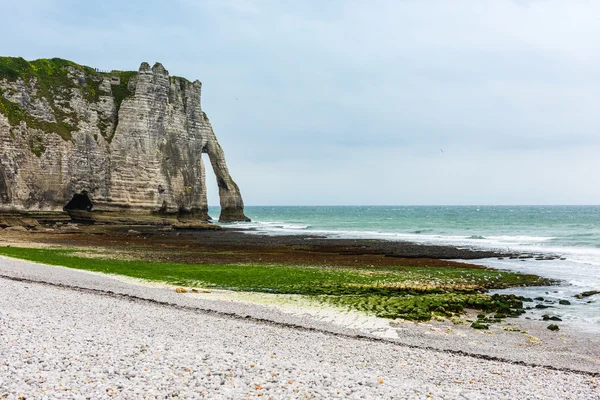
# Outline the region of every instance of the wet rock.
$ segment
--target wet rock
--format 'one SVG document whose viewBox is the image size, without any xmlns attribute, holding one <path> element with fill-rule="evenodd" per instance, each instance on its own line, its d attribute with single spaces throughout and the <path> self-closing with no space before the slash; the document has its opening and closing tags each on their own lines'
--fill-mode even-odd
<svg viewBox="0 0 600 400">
<path fill-rule="evenodd" d="M 546 314 L 542 316 L 542 319 L 545 321 L 551 320 L 554 321 L 562 321 L 562 319 L 558 316 L 551 316 L 547 314 Z"/>
<path fill-rule="evenodd" d="M 562 305 L 571 305 L 570 301 L 564 299 L 560 299 L 562 300 L 559 300 L 559 304 Z"/>
<path fill-rule="evenodd" d="M 533 299 L 524 297 L 520 297 L 521 301 L 526 302 L 533 302 Z"/>
<path fill-rule="evenodd" d="M 554 324 L 550 324 L 547 328 L 549 330 L 554 331 L 558 331 L 559 329 L 558 325 Z"/>
<path fill-rule="evenodd" d="M 477 321 L 474 321 L 470 326 L 471 328 L 481 330 L 487 330 L 489 329 L 489 325 L 481 323 Z"/>
<path fill-rule="evenodd" d="M 7 231 L 22 232 L 26 232 L 29 230 L 23 226 L 11 226 L 4 229 Z"/>
<path fill-rule="evenodd" d="M 183 230 L 218 230 L 222 229 L 221 226 L 209 223 L 195 223 L 191 222 L 183 223 L 180 222 L 172 225 L 172 229 Z"/>
<path fill-rule="evenodd" d="M 585 297 L 587 297 L 595 295 L 600 294 L 600 290 L 593 290 L 589 291 L 586 291 L 576 295 L 574 297 L 581 299 Z"/>
</svg>

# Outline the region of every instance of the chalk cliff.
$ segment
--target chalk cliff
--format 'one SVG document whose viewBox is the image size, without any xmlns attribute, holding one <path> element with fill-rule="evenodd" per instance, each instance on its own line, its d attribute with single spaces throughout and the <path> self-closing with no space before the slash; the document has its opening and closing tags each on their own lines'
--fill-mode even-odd
<svg viewBox="0 0 600 400">
<path fill-rule="evenodd" d="M 172 76 L 159 62 L 152 67 L 143 62 L 138 71 L 122 71 L 102 72 L 61 59 L 26 61 L 21 58 L 0 57 L 0 211 L 58 211 L 62 208 L 133 214 L 177 215 L 181 219 L 208 220 L 208 211 L 204 164 L 201 155 L 207 153 L 217 178 L 221 207 L 220 222 L 247 220 L 240 191 L 228 171 L 223 151 L 201 106 L 201 82 Z"/>
</svg>

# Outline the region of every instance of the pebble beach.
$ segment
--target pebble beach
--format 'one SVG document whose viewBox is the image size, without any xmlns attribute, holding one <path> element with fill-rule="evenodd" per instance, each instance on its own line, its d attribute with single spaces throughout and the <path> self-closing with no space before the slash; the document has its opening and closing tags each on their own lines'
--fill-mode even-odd
<svg viewBox="0 0 600 400">
<path fill-rule="evenodd" d="M 440 335 L 419 334 L 419 330 L 433 332 L 438 328 L 430 324 L 401 325 L 396 338 L 379 338 L 375 331 L 320 318 L 314 315 L 284 312 L 279 308 L 200 295 L 180 294 L 168 287 L 150 287 L 99 274 L 48 266 L 1 257 L 0 265 L 0 399 L 151 399 L 174 398 L 247 399 L 332 398 L 365 399 L 465 399 L 546 398 L 589 399 L 600 398 L 598 383 L 600 367 L 594 338 L 567 332 L 560 333 L 563 339 L 539 336 L 541 344 L 521 345 L 523 335 L 509 333 L 483 336 L 479 331 L 442 339 Z M 569 342 L 557 352 L 557 342 Z"/>
</svg>

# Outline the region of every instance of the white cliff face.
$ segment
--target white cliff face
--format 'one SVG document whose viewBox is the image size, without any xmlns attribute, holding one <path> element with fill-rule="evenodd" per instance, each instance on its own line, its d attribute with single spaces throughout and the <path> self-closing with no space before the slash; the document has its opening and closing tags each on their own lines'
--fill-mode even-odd
<svg viewBox="0 0 600 400">
<path fill-rule="evenodd" d="M 60 87 L 46 85 L 42 78 L 30 77 L 21 71 L 22 76 L 3 77 L 0 70 L 0 211 L 59 211 L 77 194 L 86 192 L 96 210 L 111 212 L 176 214 L 181 218 L 206 220 L 208 216 L 204 165 L 200 155 L 207 152 L 217 178 L 222 209 L 220 221 L 247 220 L 243 212 L 243 203 L 239 189 L 229 174 L 222 149 L 200 104 L 201 83 L 170 76 L 163 66 L 157 63 L 152 68 L 143 62 L 138 73 L 100 73 L 74 65 L 63 66 L 57 73 L 65 76 Z"/>
</svg>

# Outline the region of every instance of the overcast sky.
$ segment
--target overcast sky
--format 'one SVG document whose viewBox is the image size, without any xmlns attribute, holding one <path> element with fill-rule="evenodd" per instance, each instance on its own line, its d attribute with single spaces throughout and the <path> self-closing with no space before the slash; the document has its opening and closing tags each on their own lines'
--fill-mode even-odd
<svg viewBox="0 0 600 400">
<path fill-rule="evenodd" d="M 406 1 L 360 0 L 178 0 L 160 1 L 0 0 L 2 54 L 30 59 L 59 57 L 102 69 L 136 70 L 142 61 L 162 63 L 173 74 L 203 81 L 202 104 L 226 153 L 231 174 L 239 185 L 247 205 L 399 204 L 600 204 L 600 2 L 569 0 Z M 217 187 L 209 170 L 209 204 L 218 205 Z"/>
</svg>

